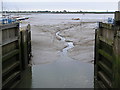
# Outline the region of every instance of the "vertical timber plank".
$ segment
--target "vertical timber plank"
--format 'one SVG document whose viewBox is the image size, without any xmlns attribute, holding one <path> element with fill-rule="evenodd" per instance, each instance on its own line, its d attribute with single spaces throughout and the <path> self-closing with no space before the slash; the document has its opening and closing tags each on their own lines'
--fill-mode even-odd
<svg viewBox="0 0 120 90">
<path fill-rule="evenodd" d="M 117 34 L 114 41 L 114 48 L 113 46 L 114 51 L 114 55 L 115 59 L 113 60 L 115 60 L 113 69 L 114 73 L 114 74 L 113 77 L 114 75 L 114 79 L 113 82 L 114 80 L 113 86 L 116 88 L 120 88 L 120 47 L 119 49 L 120 45 L 120 31 L 117 31 Z"/>
<path fill-rule="evenodd" d="M 94 86 L 95 85 L 94 87 L 97 88 L 99 87 L 98 82 L 96 82 L 97 78 L 98 80 L 98 74 L 97 76 L 98 70 L 99 54 L 98 52 L 99 48 L 99 37 L 100 31 L 101 30 L 97 29 L 95 31 L 95 64 L 94 62 L 95 66 L 94 68 L 96 69 L 94 69 L 95 81 Z"/>
</svg>

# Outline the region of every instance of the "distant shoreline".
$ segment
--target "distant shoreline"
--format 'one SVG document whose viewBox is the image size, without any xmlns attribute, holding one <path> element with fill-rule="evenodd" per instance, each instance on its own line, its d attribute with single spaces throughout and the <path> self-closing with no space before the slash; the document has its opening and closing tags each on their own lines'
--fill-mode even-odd
<svg viewBox="0 0 120 90">
<path fill-rule="evenodd" d="M 116 12 L 81 12 L 83 11 L 79 12 L 69 12 L 55 11 L 6 11 L 6 13 L 41 13 L 45 14 L 43 13 L 48 14 L 114 14 Z M 5 11 L 2 12 L 5 13 Z"/>
</svg>

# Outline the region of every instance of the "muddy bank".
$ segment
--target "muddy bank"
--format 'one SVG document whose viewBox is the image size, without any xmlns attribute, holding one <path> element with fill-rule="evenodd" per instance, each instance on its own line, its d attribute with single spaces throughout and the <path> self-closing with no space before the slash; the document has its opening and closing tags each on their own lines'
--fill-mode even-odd
<svg viewBox="0 0 120 90">
<path fill-rule="evenodd" d="M 73 58 L 75 60 L 79 60 L 85 62 L 89 62 L 94 60 L 94 42 L 95 36 L 94 38 L 95 34 L 95 27 L 97 26 L 96 23 L 82 23 L 78 26 L 76 26 L 70 29 L 62 31 L 60 35 L 66 38 L 66 42 L 72 41 L 74 45 L 74 48 L 70 49 L 68 52 L 69 57 Z"/>
<path fill-rule="evenodd" d="M 69 49 L 68 54 L 68 56 L 76 60 L 78 60 L 88 62 L 92 60 L 93 60 L 94 42 L 94 33 L 95 23 L 85 23 L 75 22 L 73 23 L 60 24 L 52 25 L 32 25 L 32 36 L 33 54 L 33 59 L 32 63 L 35 65 L 37 64 L 41 64 L 50 63 L 56 60 L 60 57 L 60 51 L 61 53 L 63 49 L 67 47 L 67 43 L 72 41 L 75 47 L 71 49 Z M 61 38 L 55 35 L 58 31 L 60 36 L 65 38 L 65 42 L 61 41 Z"/>
<path fill-rule="evenodd" d="M 32 47 L 33 51 L 33 60 L 32 62 L 35 66 L 37 64 L 49 63 L 55 61 L 53 60 L 57 60 L 58 57 L 59 59 L 60 54 L 59 54 L 66 45 L 66 43 L 64 42 L 60 42 L 60 39 L 56 36 L 56 32 L 61 31 L 63 31 L 67 29 L 71 28 L 71 25 L 67 24 L 69 25 L 65 24 L 60 24 L 56 25 L 33 25 L 32 28 L 32 43 L 33 49 Z"/>
</svg>

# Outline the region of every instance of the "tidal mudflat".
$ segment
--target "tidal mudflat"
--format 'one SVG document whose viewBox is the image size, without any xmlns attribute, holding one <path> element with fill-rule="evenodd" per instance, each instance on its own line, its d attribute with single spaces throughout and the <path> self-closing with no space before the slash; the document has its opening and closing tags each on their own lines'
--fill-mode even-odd
<svg viewBox="0 0 120 90">
<path fill-rule="evenodd" d="M 65 14 L 31 14 L 30 17 L 29 21 L 23 22 L 23 24 L 27 22 L 31 23 L 32 39 L 32 52 L 33 56 L 31 62 L 32 65 L 31 88 L 93 88 L 94 86 L 94 49 L 95 29 L 99 21 L 106 21 L 108 16 L 108 15 L 96 15 L 92 14 L 93 15 Z M 80 20 L 72 20 L 72 18 L 80 18 Z M 113 15 L 109 15 L 109 16 L 109 17 L 113 17 Z"/>
</svg>

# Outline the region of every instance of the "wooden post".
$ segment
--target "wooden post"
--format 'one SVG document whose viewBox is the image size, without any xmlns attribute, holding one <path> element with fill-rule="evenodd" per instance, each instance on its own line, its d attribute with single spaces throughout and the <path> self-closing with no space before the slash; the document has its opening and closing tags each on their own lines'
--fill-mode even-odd
<svg viewBox="0 0 120 90">
<path fill-rule="evenodd" d="M 116 11 L 115 14 L 115 25 L 120 25 L 120 11 Z"/>
<path fill-rule="evenodd" d="M 2 89 L 2 29 L 0 27 L 0 90 Z"/>
<path fill-rule="evenodd" d="M 22 30 L 21 33 L 21 44 L 22 52 L 21 50 L 22 54 L 22 58 L 21 56 L 22 60 L 22 69 L 25 70 L 28 64 L 28 58 L 27 51 L 28 53 L 27 48 L 27 31 L 26 30 Z"/>
</svg>

